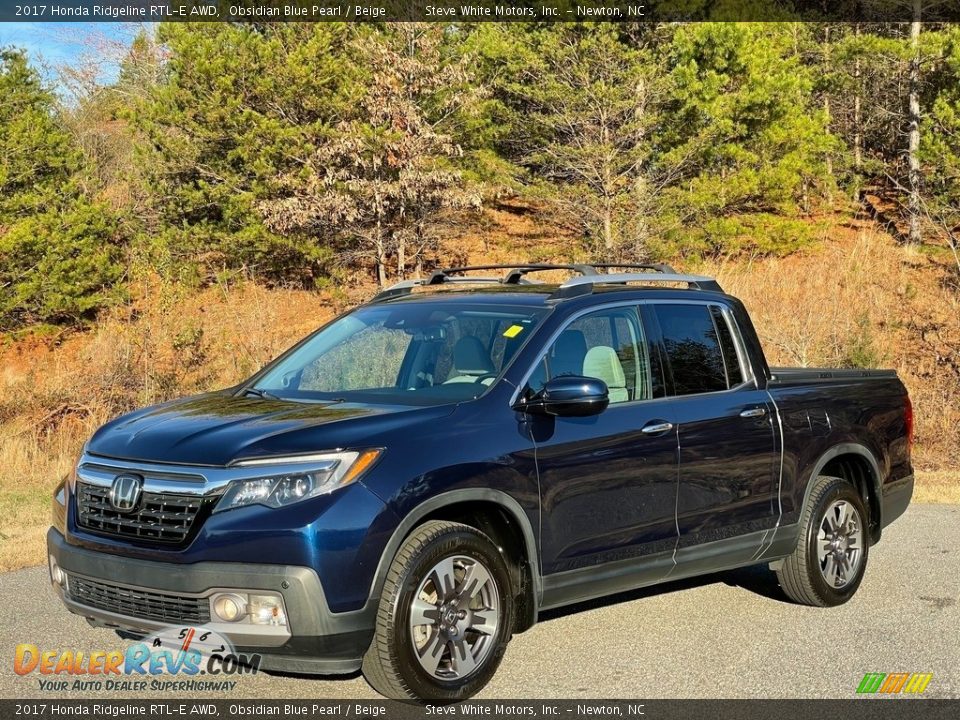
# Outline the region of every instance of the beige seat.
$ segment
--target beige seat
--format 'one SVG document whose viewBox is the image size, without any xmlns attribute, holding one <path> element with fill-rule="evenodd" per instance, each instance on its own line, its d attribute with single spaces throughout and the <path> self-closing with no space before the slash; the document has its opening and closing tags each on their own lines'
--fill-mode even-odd
<svg viewBox="0 0 960 720">
<path fill-rule="evenodd" d="M 488 354 L 486 349 L 481 340 L 473 336 L 466 336 L 459 339 L 453 348 L 453 366 L 450 377 L 442 384 L 463 383 L 479 383 L 485 385 L 491 384 L 495 378 L 486 376 L 496 374 L 496 369 Z"/>
<path fill-rule="evenodd" d="M 615 350 L 608 346 L 596 346 L 587 351 L 583 364 L 583 375 L 601 380 L 607 385 L 610 403 L 625 402 L 629 400 L 629 394 L 626 385 L 626 381 L 623 369 Z"/>
</svg>

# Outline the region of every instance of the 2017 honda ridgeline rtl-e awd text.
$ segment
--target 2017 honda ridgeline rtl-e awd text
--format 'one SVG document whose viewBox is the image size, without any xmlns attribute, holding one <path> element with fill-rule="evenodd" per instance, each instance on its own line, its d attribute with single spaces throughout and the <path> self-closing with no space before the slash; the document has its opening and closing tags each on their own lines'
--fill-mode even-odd
<svg viewBox="0 0 960 720">
<path fill-rule="evenodd" d="M 181 399 L 124 415 L 99 428 L 55 494 L 48 544 L 51 579 L 68 610 L 131 637 L 186 623 L 216 631 L 239 651 L 260 654 L 264 669 L 323 674 L 362 672 L 377 690 L 391 698 L 465 699 L 485 686 L 499 665 L 511 636 L 533 626 L 540 611 L 664 581 L 764 562 L 775 570 L 784 593 L 798 603 L 830 607 L 850 600 L 863 579 L 870 549 L 910 502 L 912 410 L 905 388 L 892 371 L 769 368 L 744 306 L 708 278 L 677 274 L 666 266 L 531 266 L 508 267 L 503 277 L 472 277 L 458 267 L 402 283 L 317 331 L 246 382 L 227 390 Z M 538 283 L 528 276 L 546 269 L 572 275 L 561 283 Z"/>
</svg>

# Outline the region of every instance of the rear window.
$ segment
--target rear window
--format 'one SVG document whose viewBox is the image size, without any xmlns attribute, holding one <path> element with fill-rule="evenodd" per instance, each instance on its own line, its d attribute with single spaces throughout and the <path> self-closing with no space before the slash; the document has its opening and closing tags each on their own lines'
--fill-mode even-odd
<svg viewBox="0 0 960 720">
<path fill-rule="evenodd" d="M 658 304 L 653 307 L 661 329 L 663 344 L 672 373 L 675 396 L 721 391 L 739 383 L 739 365 L 736 371 L 737 377 L 735 382 L 730 382 L 720 335 L 710 307 L 705 305 L 683 304 Z M 728 344 L 732 360 L 736 362 L 733 340 L 724 321 L 722 327 L 727 336 L 723 344 Z"/>
<path fill-rule="evenodd" d="M 727 320 L 719 306 L 711 306 L 710 310 L 717 330 L 726 373 L 728 386 L 733 387 L 743 382 L 743 377 L 733 337 Z"/>
</svg>

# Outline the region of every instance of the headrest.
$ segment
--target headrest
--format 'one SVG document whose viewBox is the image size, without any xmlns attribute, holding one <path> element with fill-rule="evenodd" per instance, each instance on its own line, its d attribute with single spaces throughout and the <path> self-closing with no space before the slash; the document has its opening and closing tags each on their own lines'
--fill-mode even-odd
<svg viewBox="0 0 960 720">
<path fill-rule="evenodd" d="M 495 368 L 484 345 L 476 336 L 464 336 L 458 340 L 454 347 L 453 354 L 453 366 L 458 373 L 478 376 L 495 372 Z"/>
<path fill-rule="evenodd" d="M 588 351 L 583 363 L 583 375 L 603 380 L 609 388 L 626 388 L 626 381 L 624 371 L 617 355 L 613 348 L 606 346 L 596 346 Z"/>
<path fill-rule="evenodd" d="M 572 375 L 579 375 L 582 371 L 584 359 L 587 352 L 587 344 L 582 330 L 568 329 L 563 331 L 556 340 L 551 358 L 551 372 L 553 376 Z"/>
</svg>

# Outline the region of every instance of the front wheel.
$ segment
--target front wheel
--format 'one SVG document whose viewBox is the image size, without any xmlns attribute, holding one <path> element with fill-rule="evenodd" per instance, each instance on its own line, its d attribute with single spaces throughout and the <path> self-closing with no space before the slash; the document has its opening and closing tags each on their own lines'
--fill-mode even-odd
<svg viewBox="0 0 960 720">
<path fill-rule="evenodd" d="M 471 526 L 443 521 L 430 521 L 416 529 L 404 542 L 390 567 L 378 609 L 375 638 L 363 661 L 363 673 L 374 689 L 389 698 L 452 701 L 467 699 L 484 687 L 496 671 L 511 635 L 513 609 L 509 574 L 503 557 L 488 536 Z"/>
<path fill-rule="evenodd" d="M 809 501 L 803 512 L 798 546 L 777 571 L 778 580 L 785 593 L 796 602 L 819 607 L 835 606 L 847 602 L 856 592 L 863 578 L 869 553 L 868 516 L 861 497 L 851 484 L 839 478 L 820 476 L 814 482 Z"/>
</svg>

